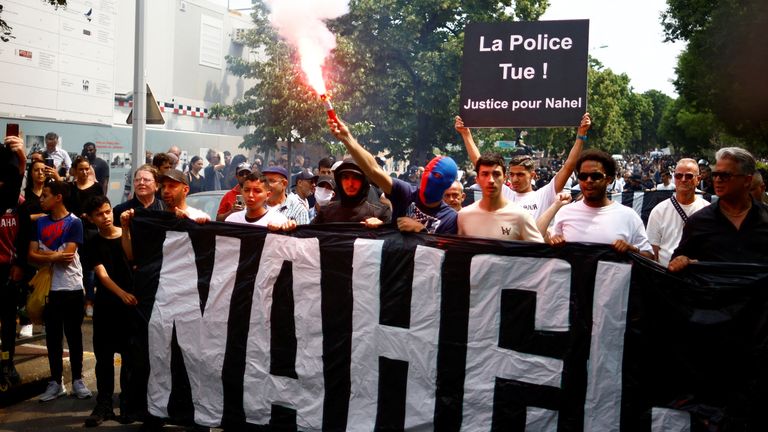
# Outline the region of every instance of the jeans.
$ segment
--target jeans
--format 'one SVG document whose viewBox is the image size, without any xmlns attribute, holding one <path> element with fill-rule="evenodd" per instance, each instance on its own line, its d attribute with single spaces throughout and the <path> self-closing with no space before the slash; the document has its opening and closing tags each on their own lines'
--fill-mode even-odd
<svg viewBox="0 0 768 432">
<path fill-rule="evenodd" d="M 44 315 L 44 322 L 46 326 L 46 343 L 48 351 L 48 357 L 52 379 L 60 384 L 63 371 L 63 337 L 66 336 L 68 345 L 72 377 L 73 381 L 82 378 L 83 351 L 82 334 L 81 326 L 84 318 L 84 297 L 82 289 L 72 291 L 50 291 L 48 299 L 48 303 L 45 308 Z"/>
</svg>

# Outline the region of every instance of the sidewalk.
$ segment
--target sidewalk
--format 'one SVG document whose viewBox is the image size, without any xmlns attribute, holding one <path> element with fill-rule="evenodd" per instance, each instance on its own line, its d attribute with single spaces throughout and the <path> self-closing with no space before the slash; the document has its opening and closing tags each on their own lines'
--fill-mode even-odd
<svg viewBox="0 0 768 432">
<path fill-rule="evenodd" d="M 18 345 L 15 358 L 16 367 L 22 378 L 22 384 L 0 394 L 0 432 L 37 432 L 82 431 L 85 420 L 95 406 L 96 385 L 94 372 L 95 360 L 92 350 L 92 320 L 86 319 L 83 325 L 84 360 L 83 365 L 83 379 L 94 394 L 93 398 L 81 400 L 69 395 L 41 404 L 37 398 L 44 390 L 50 378 L 50 373 L 44 339 Z M 122 425 L 113 420 L 102 423 L 98 428 L 113 431 L 138 431 L 141 424 Z M 72 392 L 70 368 L 67 351 L 65 350 L 63 381 L 68 392 Z M 120 356 L 115 356 L 116 385 L 115 394 L 119 393 L 119 374 Z M 183 427 L 167 426 L 162 431 L 185 431 Z M 116 397 L 114 407 L 118 406 Z"/>
</svg>

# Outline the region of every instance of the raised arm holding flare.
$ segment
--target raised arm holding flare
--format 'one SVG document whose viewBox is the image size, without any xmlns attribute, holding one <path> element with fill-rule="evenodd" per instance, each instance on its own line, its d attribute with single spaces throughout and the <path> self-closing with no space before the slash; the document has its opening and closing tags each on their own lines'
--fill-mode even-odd
<svg viewBox="0 0 768 432">
<path fill-rule="evenodd" d="M 455 234 L 457 230 L 457 213 L 442 201 L 445 190 L 449 188 L 457 176 L 457 166 L 451 158 L 440 156 L 433 158 L 426 166 L 419 187 L 391 177 L 379 167 L 372 155 L 360 145 L 341 121 L 335 118 L 327 121 L 333 135 L 343 142 L 348 151 L 368 179 L 379 186 L 392 203 L 392 221 L 401 231 L 412 232 L 422 232 L 442 234 Z"/>
</svg>

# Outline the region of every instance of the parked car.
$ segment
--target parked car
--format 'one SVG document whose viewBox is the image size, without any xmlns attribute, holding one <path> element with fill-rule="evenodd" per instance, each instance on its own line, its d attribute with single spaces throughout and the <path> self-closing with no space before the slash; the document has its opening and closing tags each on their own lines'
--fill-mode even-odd
<svg viewBox="0 0 768 432">
<path fill-rule="evenodd" d="M 187 196 L 186 201 L 188 206 L 201 210 L 208 214 L 211 218 L 212 221 L 215 221 L 220 202 L 222 198 L 229 190 L 218 190 L 214 191 L 207 191 L 195 193 Z"/>
</svg>

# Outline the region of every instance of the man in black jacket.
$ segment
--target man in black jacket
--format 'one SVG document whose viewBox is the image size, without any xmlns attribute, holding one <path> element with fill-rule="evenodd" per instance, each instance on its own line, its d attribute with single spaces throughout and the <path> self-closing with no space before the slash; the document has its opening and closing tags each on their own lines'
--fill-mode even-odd
<svg viewBox="0 0 768 432">
<path fill-rule="evenodd" d="M 338 199 L 330 202 L 326 205 L 319 208 L 315 217 L 312 221 L 313 224 L 335 222 L 360 222 L 371 228 L 375 228 L 385 223 L 389 223 L 391 218 L 391 210 L 386 206 L 369 202 L 367 198 L 370 187 L 370 182 L 353 159 L 347 159 L 333 171 L 336 185 L 335 191 Z"/>
</svg>

